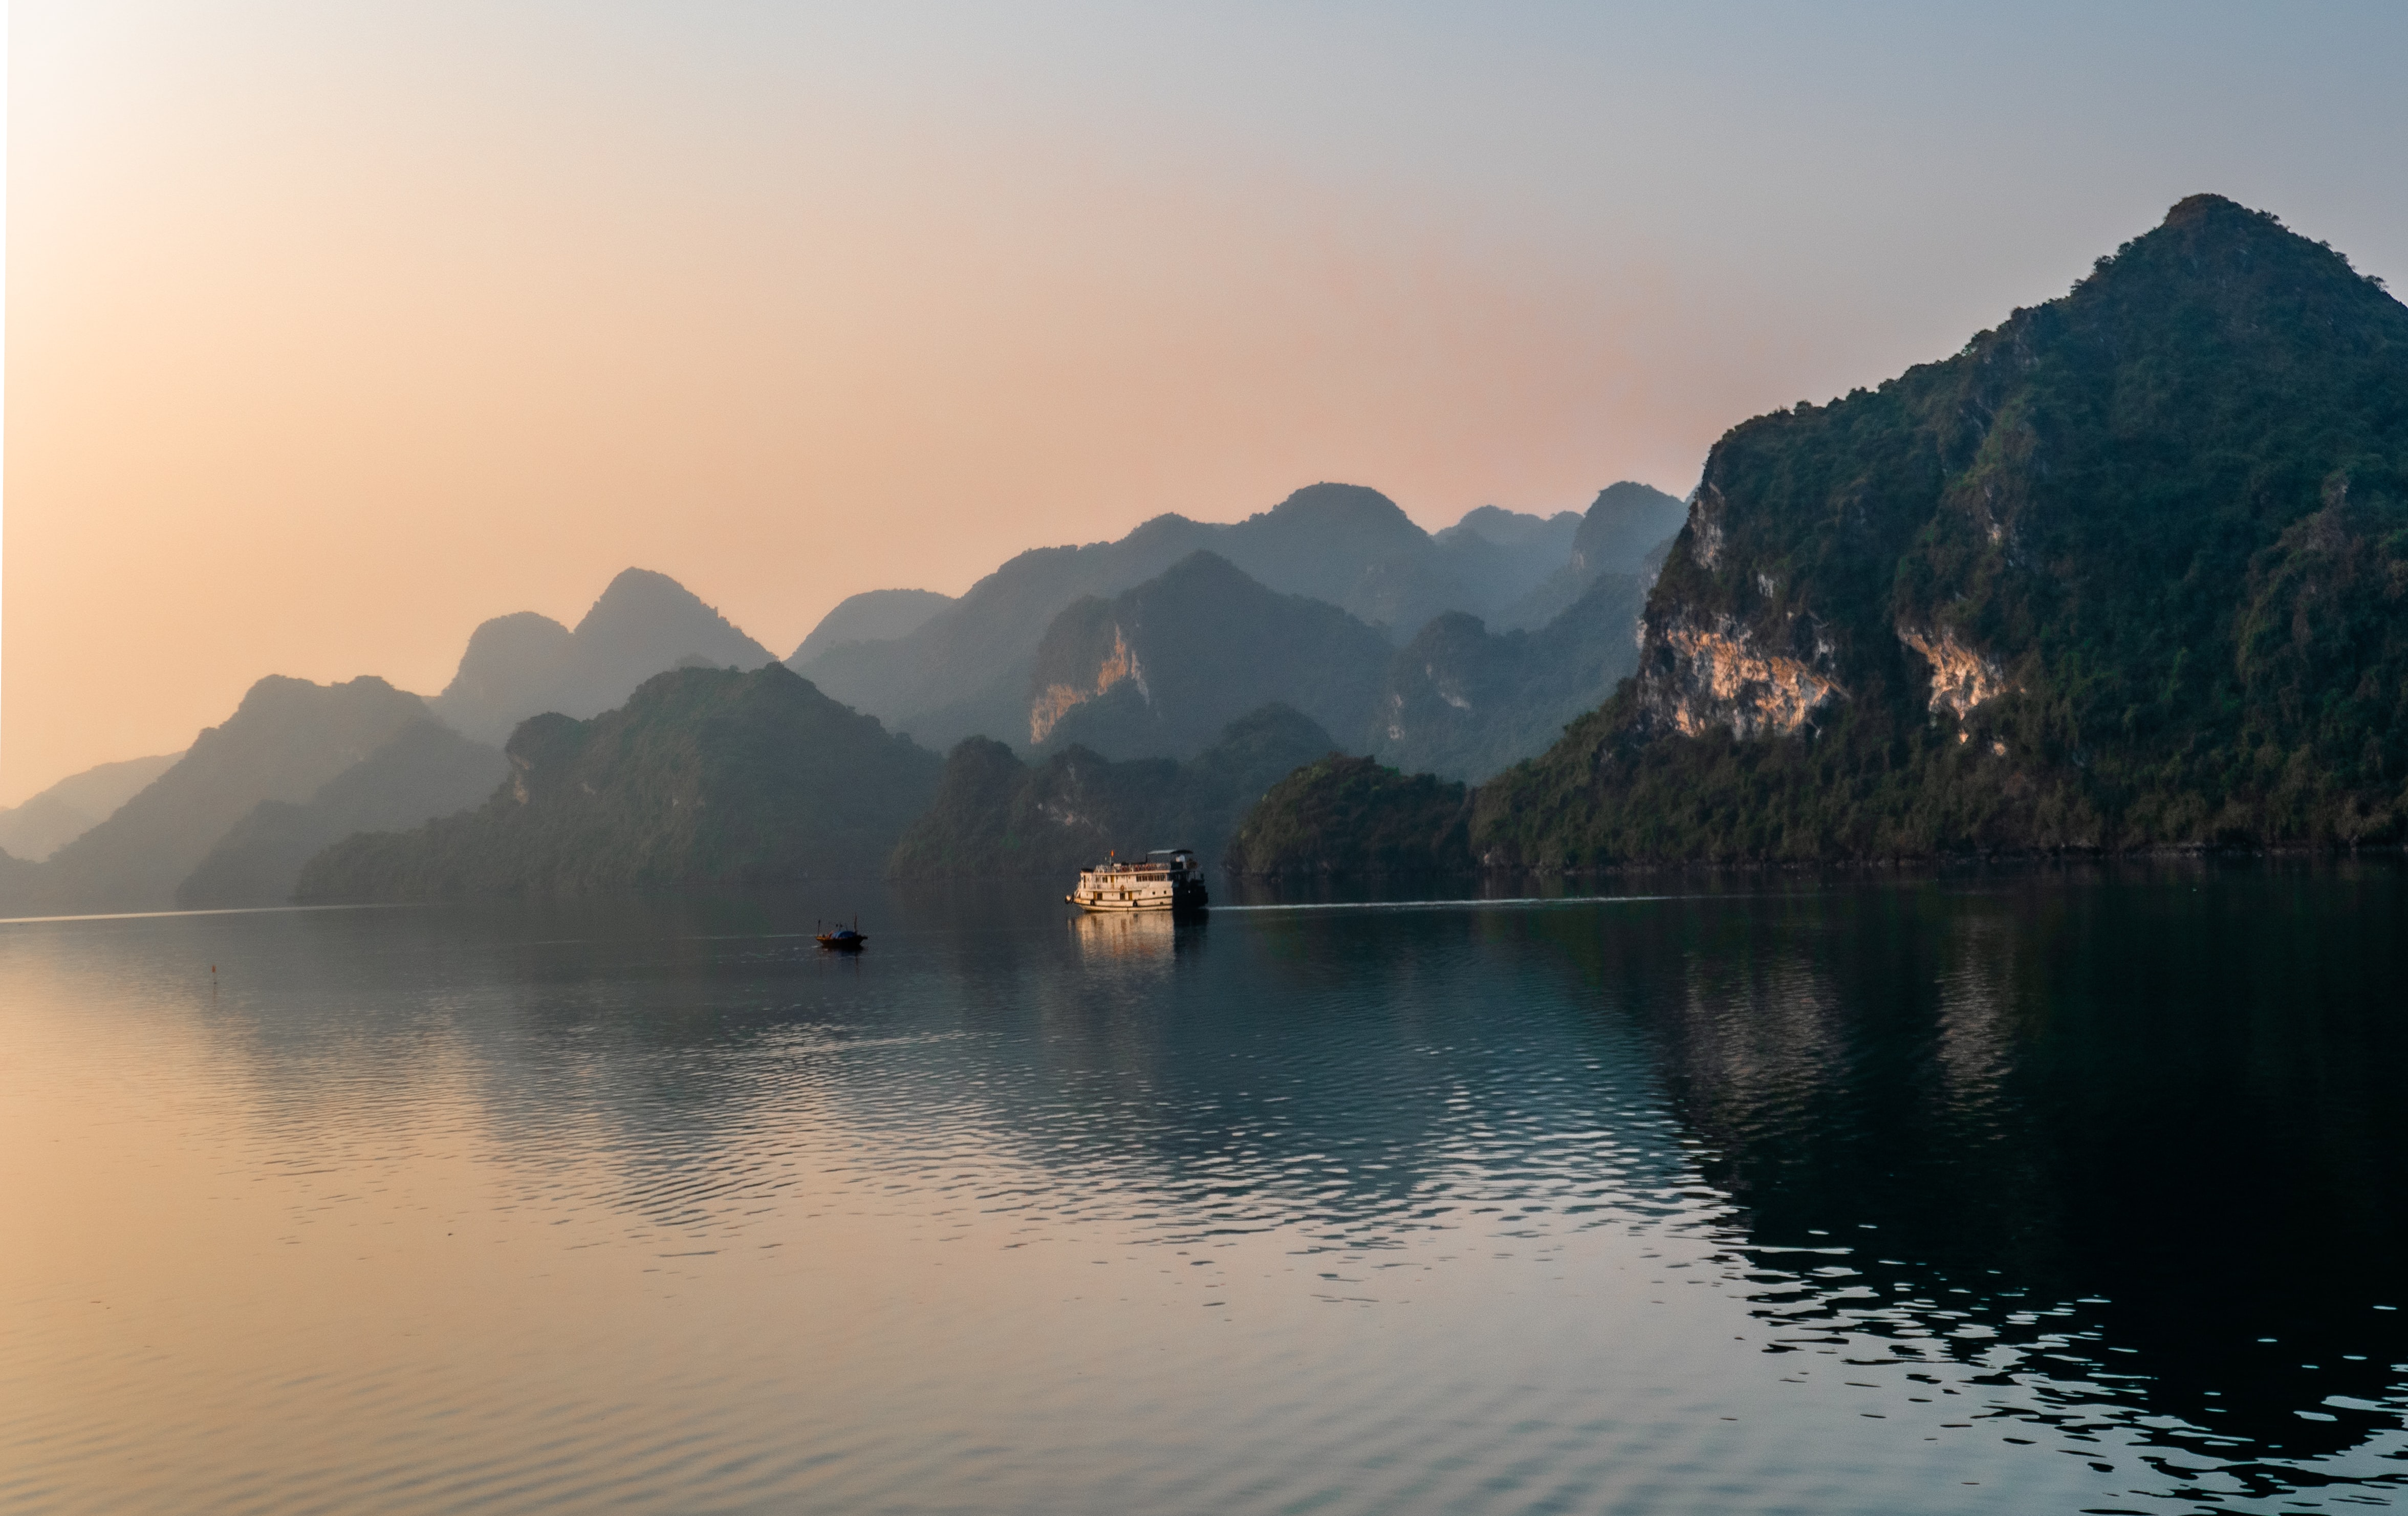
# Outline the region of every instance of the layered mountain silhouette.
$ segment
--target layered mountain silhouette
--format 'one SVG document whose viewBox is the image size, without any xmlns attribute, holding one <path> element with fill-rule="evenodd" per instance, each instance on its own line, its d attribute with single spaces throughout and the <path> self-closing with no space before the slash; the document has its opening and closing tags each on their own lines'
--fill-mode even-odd
<svg viewBox="0 0 2408 1516">
<path fill-rule="evenodd" d="M 1042 751 L 1080 745 L 1108 759 L 1191 756 L 1211 742 L 1224 723 L 1268 702 L 1293 706 L 1339 737 L 1340 746 L 1455 779 L 1482 779 L 1548 748 L 1570 722 L 1604 701 L 1637 664 L 1636 626 L 1661 553 L 1629 571 L 1594 572 L 1573 604 L 1540 630 L 1491 634 L 1478 617 L 1455 611 L 1436 616 L 1401 650 L 1379 632 L 1326 602 L 1272 592 L 1213 553 L 1199 552 L 1117 597 L 1080 599 L 1057 616 L 1039 647 L 1018 740 Z"/>
<path fill-rule="evenodd" d="M 294 896 L 305 901 L 392 901 L 522 894 L 560 894 L 670 886 L 768 884 L 877 872 L 903 831 L 934 797 L 940 760 L 773 662 L 750 671 L 705 667 L 677 668 L 646 680 L 621 707 L 586 721 L 551 712 L 523 722 L 506 748 L 512 777 L 482 808 L 401 833 L 357 833 L 319 854 L 302 870 Z"/>
<path fill-rule="evenodd" d="M 1268 703 L 1291 706 L 1330 731 L 1362 731 L 1393 650 L 1383 635 L 1329 603 L 1270 591 L 1216 554 L 1199 551 L 1147 582 L 1109 600 L 1083 598 L 1058 614 L 1039 649 L 1023 730 L 1031 748 L 1082 746 L 1107 757 L 1188 756 L 1205 749 L 1232 719 Z"/>
<path fill-rule="evenodd" d="M 1569 723 L 1602 703 L 1638 665 L 1637 629 L 1654 571 L 1596 574 L 1582 595 L 1540 630 L 1491 634 L 1476 617 L 1453 612 L 1435 619 L 1388 662 L 1369 749 L 1385 763 L 1455 779 L 1483 779 L 1553 745 Z"/>
<path fill-rule="evenodd" d="M 427 719 L 425 702 L 372 676 L 325 686 L 296 679 L 270 677 L 256 682 L 226 722 L 201 732 L 186 753 L 103 821 L 61 848 L 45 863 L 17 870 L 11 911 L 55 910 L 117 911 L 160 908 L 172 905 L 177 888 L 227 832 L 263 801 L 307 802 L 332 779 L 380 749 L 406 725 Z"/>
<path fill-rule="evenodd" d="M 292 898 L 301 870 L 310 858 L 354 832 L 400 830 L 474 808 L 490 797 L 509 775 L 510 767 L 500 749 L 469 740 L 429 718 L 410 721 L 363 760 L 332 778 L 304 803 L 264 799 L 221 837 L 177 889 L 176 901 L 187 908 L 280 904 Z"/>
<path fill-rule="evenodd" d="M 786 660 L 790 665 L 799 667 L 827 649 L 845 643 L 883 641 L 908 636 L 954 602 L 953 597 L 930 591 L 915 589 L 887 589 L 859 593 L 845 599 L 828 612 Z"/>
<path fill-rule="evenodd" d="M 751 669 L 775 660 L 772 654 L 666 575 L 631 567 L 615 578 L 573 631 L 540 614 L 521 612 L 488 620 L 473 633 L 452 681 L 431 703 L 438 718 L 476 741 L 500 742 L 526 717 L 549 711 L 583 719 L 621 705 L 642 681 L 681 665 Z"/>
<path fill-rule="evenodd" d="M 1027 765 L 1000 741 L 968 737 L 949 753 L 935 801 L 896 845 L 889 872 L 902 879 L 1061 877 L 1114 851 L 1128 858 L 1164 847 L 1192 847 L 1213 867 L 1240 820 L 1269 787 L 1298 766 L 1329 752 L 1335 744 L 1326 729 L 1291 708 L 1273 703 L 1228 723 L 1212 745 L 1184 763 L 1159 758 L 1115 762 L 1076 745 Z"/>
<path fill-rule="evenodd" d="M 1472 841 L 1491 865 L 1572 867 L 1683 859 L 1773 860 L 2022 851 L 2370 844 L 2408 836 L 2408 310 L 2336 252 L 2228 199 L 2202 194 L 2175 205 L 2161 225 L 2107 256 L 2066 297 L 2014 314 L 1954 356 L 1833 402 L 1760 417 L 1733 429 L 1713 448 L 1684 528 L 1646 605 L 1638 675 L 1546 753 L 1482 787 Z"/>
<path fill-rule="evenodd" d="M 174 765 L 180 753 L 106 763 L 63 779 L 14 808 L 0 808 L 0 851 L 21 861 L 40 862 L 110 815 L 121 806 Z"/>
<path fill-rule="evenodd" d="M 1601 574 L 1642 575 L 1651 580 L 1663 554 L 1685 520 L 1686 505 L 1681 499 L 1640 483 L 1625 481 L 1606 487 L 1577 522 L 1567 556 L 1541 584 L 1506 608 L 1496 623 L 1503 629 L 1537 629 L 1570 608 Z"/>
<path fill-rule="evenodd" d="M 877 715 L 924 741 L 946 744 L 975 733 L 1019 740 L 1039 649 L 1057 615 L 1083 597 L 1111 597 L 1153 579 L 1198 551 L 1211 551 L 1271 591 L 1325 600 L 1400 643 L 1443 610 L 1495 615 L 1529 594 L 1564 564 L 1555 542 L 1565 539 L 1561 522 L 1477 511 L 1439 537 L 1423 531 L 1383 493 L 1357 486 L 1324 483 L 1298 490 L 1275 508 L 1233 524 L 1202 523 L 1174 515 L 1156 516 L 1116 542 L 1033 550 L 1015 557 L 913 632 L 887 641 L 830 644 L 794 664 L 833 696 Z"/>
</svg>

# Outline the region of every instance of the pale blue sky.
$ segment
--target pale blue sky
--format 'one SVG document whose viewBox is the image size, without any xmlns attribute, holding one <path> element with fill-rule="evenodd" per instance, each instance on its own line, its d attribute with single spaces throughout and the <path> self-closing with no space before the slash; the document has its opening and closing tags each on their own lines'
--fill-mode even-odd
<svg viewBox="0 0 2408 1516">
<path fill-rule="evenodd" d="M 265 672 L 440 686 L 479 619 L 525 608 L 573 620 L 613 571 L 635 563 L 671 572 L 781 651 L 846 593 L 890 584 L 958 591 L 1023 546 L 1111 536 L 1160 509 L 1231 520 L 1320 478 L 1377 485 L 1433 528 L 1481 504 L 1563 510 L 1625 476 L 1685 493 L 1716 436 L 1754 412 L 1874 382 L 2065 288 L 2184 194 L 2214 190 L 2264 208 L 2408 290 L 2406 7 L 2289 5 L 933 5 L 834 7 L 762 3 L 18 0 L 11 21 L 7 559 L 0 620 L 0 804 L 89 763 L 179 746 Z"/>
</svg>

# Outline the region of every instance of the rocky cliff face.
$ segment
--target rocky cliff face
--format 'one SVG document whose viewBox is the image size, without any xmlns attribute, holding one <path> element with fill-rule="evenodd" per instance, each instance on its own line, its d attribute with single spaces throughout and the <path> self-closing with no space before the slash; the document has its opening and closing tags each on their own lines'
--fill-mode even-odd
<svg viewBox="0 0 2408 1516">
<path fill-rule="evenodd" d="M 1945 711 L 1957 720 L 1961 740 L 1964 722 L 1980 708 L 2015 689 L 1997 661 L 1968 647 L 1952 628 L 1920 628 L 1901 623 L 1896 630 L 1900 642 L 1919 655 L 1930 667 L 1930 691 L 1927 708 L 1935 713 Z"/>
<path fill-rule="evenodd" d="M 1332 732 L 1362 732 L 1392 650 L 1383 634 L 1330 604 L 1269 590 L 1216 554 L 1197 551 L 1154 579 L 1109 600 L 1092 598 L 1074 603 L 1054 620 L 1039 650 L 1027 697 L 1025 730 L 1032 746 L 1058 748 L 1079 743 L 1108 758 L 1188 757 L 1212 743 L 1228 722 L 1269 703 L 1291 706 Z"/>
<path fill-rule="evenodd" d="M 1140 701 L 1152 702 L 1140 660 L 1129 645 L 1126 629 L 1106 611 L 1096 628 L 1080 624 L 1081 641 L 1087 641 L 1096 631 L 1109 636 L 1109 643 L 1095 653 L 1092 672 L 1082 666 L 1088 661 L 1075 652 L 1056 647 L 1054 657 L 1044 661 L 1057 673 L 1066 663 L 1080 669 L 1074 680 L 1042 682 L 1031 701 L 1027 737 L 1032 746 L 1045 744 L 1064 716 L 1080 705 L 1106 696 L 1125 682 Z M 1081 622 L 1093 619 L 1096 613 L 1090 612 Z"/>
<path fill-rule="evenodd" d="M 1666 608 L 1662 619 L 1648 628 L 1637 700 L 1644 720 L 1688 737 L 1725 728 L 1736 738 L 1793 735 L 1809 728 L 1817 711 L 1845 693 L 1829 671 L 1830 648 L 1823 643 L 1807 658 L 1761 647 L 1757 634 L 1727 615 L 1706 618 L 1677 606 Z"/>
<path fill-rule="evenodd" d="M 1573 865 L 1647 859 L 1895 855 L 1966 850 L 2358 843 L 2408 837 L 2408 310 L 2330 250 L 2228 200 L 2200 195 L 2106 259 L 2065 298 L 2014 315 L 1950 358 L 1839 399 L 1753 419 L 1716 444 L 1645 613 L 1637 679 L 1544 757 L 1483 789 L 1478 837 L 1492 862 Z"/>
</svg>

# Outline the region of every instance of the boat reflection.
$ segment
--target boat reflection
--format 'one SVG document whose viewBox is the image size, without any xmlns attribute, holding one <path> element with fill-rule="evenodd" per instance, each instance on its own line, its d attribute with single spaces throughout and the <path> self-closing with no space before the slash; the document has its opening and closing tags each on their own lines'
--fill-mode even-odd
<svg viewBox="0 0 2408 1516">
<path fill-rule="evenodd" d="M 1199 944 L 1204 927 L 1202 919 L 1177 919 L 1169 911 L 1128 911 L 1111 913 L 1082 912 L 1068 919 L 1069 930 L 1082 958 L 1096 961 L 1168 963 L 1175 953 Z"/>
</svg>

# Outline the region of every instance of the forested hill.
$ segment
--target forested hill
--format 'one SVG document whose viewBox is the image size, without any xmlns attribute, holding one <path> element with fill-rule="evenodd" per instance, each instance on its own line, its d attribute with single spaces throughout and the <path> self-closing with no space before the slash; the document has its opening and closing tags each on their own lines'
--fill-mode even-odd
<svg viewBox="0 0 2408 1516">
<path fill-rule="evenodd" d="M 1639 674 L 1547 753 L 1483 788 L 1474 841 L 1489 864 L 1583 866 L 1627 861 L 1923 855 L 1954 851 L 2398 841 L 2408 796 L 2408 310 L 2334 251 L 2229 200 L 2202 194 L 2176 205 L 2160 226 L 2116 250 L 2062 299 L 2014 314 L 1952 357 L 1822 407 L 1806 404 L 1739 425 L 1713 449 L 1687 523 L 1647 602 Z"/>
<path fill-rule="evenodd" d="M 940 758 L 827 697 L 781 664 L 751 670 L 683 668 L 658 675 L 641 685 L 622 708 L 583 722 L 551 713 L 523 722 L 506 747 L 513 776 L 481 808 L 400 833 L 359 833 L 318 854 L 302 872 L 294 898 L 306 901 L 395 901 L 509 894 L 555 894 L 675 885 L 769 883 L 876 872 L 906 826 L 934 797 Z"/>
</svg>

